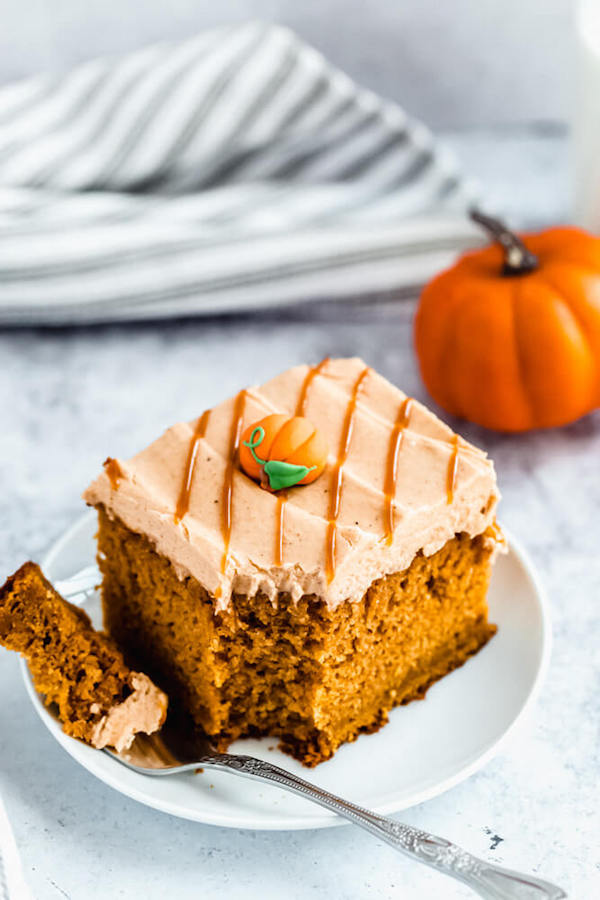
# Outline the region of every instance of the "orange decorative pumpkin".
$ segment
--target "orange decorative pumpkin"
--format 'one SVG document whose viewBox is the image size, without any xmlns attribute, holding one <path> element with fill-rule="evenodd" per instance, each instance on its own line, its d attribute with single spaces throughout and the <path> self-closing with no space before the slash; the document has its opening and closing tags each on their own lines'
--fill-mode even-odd
<svg viewBox="0 0 600 900">
<path fill-rule="evenodd" d="M 303 417 L 292 417 L 285 415 L 274 414 L 266 417 L 247 428 L 242 436 L 239 453 L 242 469 L 252 478 L 260 482 L 263 487 L 274 491 L 293 486 L 309 484 L 319 477 L 326 465 L 328 449 L 325 439 L 310 421 Z"/>
<path fill-rule="evenodd" d="M 415 322 L 415 344 L 423 379 L 432 397 L 448 412 L 495 430 L 515 432 L 567 424 L 600 406 L 600 239 L 573 227 L 559 227 L 524 236 L 522 241 L 494 219 L 474 212 L 471 217 L 486 228 L 498 243 L 463 255 L 456 264 L 432 280 L 421 294 Z"/>
</svg>

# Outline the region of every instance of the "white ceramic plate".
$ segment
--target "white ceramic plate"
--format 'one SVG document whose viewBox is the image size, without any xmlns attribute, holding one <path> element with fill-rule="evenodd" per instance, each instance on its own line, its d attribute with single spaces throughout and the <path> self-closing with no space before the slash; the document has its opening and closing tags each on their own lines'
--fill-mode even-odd
<svg viewBox="0 0 600 900">
<path fill-rule="evenodd" d="M 497 560 L 490 590 L 490 619 L 499 625 L 498 632 L 485 648 L 463 666 L 431 687 L 425 700 L 392 711 L 389 724 L 376 734 L 361 736 L 355 743 L 343 746 L 331 760 L 310 771 L 276 749 L 276 739 L 238 741 L 231 750 L 259 756 L 295 772 L 329 790 L 383 814 L 394 813 L 439 794 L 471 775 L 491 758 L 531 704 L 539 688 L 549 656 L 550 630 L 545 596 L 530 561 L 512 539 L 509 554 Z M 130 771 L 107 755 L 66 736 L 37 696 L 25 665 L 25 680 L 32 702 L 51 733 L 75 760 L 111 787 L 142 803 L 180 817 L 226 827 L 261 829 L 292 829 L 317 828 L 343 824 L 339 817 L 280 790 L 216 771 L 163 778 L 146 777 Z M 94 561 L 96 517 L 92 511 L 76 523 L 54 546 L 42 564 L 49 579 L 62 579 Z M 98 625 L 99 602 L 96 596 L 85 606 Z"/>
</svg>

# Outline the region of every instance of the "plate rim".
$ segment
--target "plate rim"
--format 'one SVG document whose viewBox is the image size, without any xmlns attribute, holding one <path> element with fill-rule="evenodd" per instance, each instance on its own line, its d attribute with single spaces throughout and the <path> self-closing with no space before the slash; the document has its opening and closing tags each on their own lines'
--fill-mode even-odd
<svg viewBox="0 0 600 900">
<path fill-rule="evenodd" d="M 282 815 L 265 822 L 250 816 L 237 818 L 230 813 L 207 812 L 202 810 L 182 809 L 180 805 L 153 798 L 129 783 L 123 784 L 116 772 L 100 770 L 81 759 L 80 742 L 65 734 L 58 723 L 44 707 L 35 689 L 25 660 L 21 658 L 20 665 L 27 692 L 37 713 L 54 738 L 79 765 L 114 790 L 146 806 L 176 817 L 208 825 L 248 830 L 271 831 L 314 830 L 352 824 L 334 813 L 324 812 L 319 815 Z M 442 794 L 477 772 L 501 751 L 531 710 L 538 696 L 547 672 L 551 654 L 552 632 L 548 595 L 530 555 L 510 531 L 503 526 L 508 547 L 522 566 L 531 582 L 539 611 L 541 630 L 541 649 L 536 673 L 516 715 L 502 734 L 482 753 L 446 778 L 411 796 L 409 803 L 391 799 L 373 806 L 372 811 L 381 815 L 389 815 L 410 808 Z M 96 513 L 89 509 L 69 526 L 44 554 L 41 565 L 42 569 L 50 568 L 63 549 Z"/>
</svg>

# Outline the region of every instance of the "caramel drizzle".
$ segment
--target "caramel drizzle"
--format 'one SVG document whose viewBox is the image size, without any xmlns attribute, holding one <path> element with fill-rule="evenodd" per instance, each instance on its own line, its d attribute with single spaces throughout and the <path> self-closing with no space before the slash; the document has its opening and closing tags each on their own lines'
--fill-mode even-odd
<svg viewBox="0 0 600 900">
<path fill-rule="evenodd" d="M 453 449 L 449 459 L 446 480 L 446 486 L 447 502 L 449 506 L 453 502 L 458 470 L 459 452 L 459 440 L 458 435 L 454 435 L 452 441 Z"/>
<path fill-rule="evenodd" d="M 114 458 L 108 457 L 103 464 L 104 469 L 110 481 L 112 489 L 116 490 L 120 481 L 125 475 L 118 461 Z"/>
<path fill-rule="evenodd" d="M 230 441 L 227 465 L 223 484 L 222 505 L 222 535 L 224 547 L 220 567 L 221 574 L 225 573 L 227 566 L 232 529 L 233 498 L 234 474 L 242 431 L 245 401 L 247 393 L 245 389 L 238 393 L 235 403 L 230 433 Z M 222 595 L 222 587 L 220 583 L 215 593 L 216 599 Z"/>
<path fill-rule="evenodd" d="M 386 543 L 391 546 L 393 542 L 394 528 L 394 502 L 397 488 L 398 466 L 399 453 L 402 443 L 405 430 L 408 426 L 413 402 L 412 398 L 406 397 L 400 407 L 398 414 L 390 439 L 384 492 L 385 498 L 385 507 L 384 514 L 386 525 Z"/>
<path fill-rule="evenodd" d="M 275 541 L 275 564 L 280 567 L 283 563 L 284 531 L 285 529 L 285 505 L 288 499 L 288 495 L 283 493 L 277 496 L 277 506 L 276 513 L 278 522 Z M 301 388 L 294 415 L 301 416 L 305 415 L 306 403 L 309 389 L 315 377 L 322 372 L 325 367 L 329 362 L 330 358 L 326 357 L 318 364 L 310 368 L 306 375 Z"/>
<path fill-rule="evenodd" d="M 310 386 L 317 375 L 321 373 L 330 360 L 330 358 L 326 357 L 318 364 L 310 368 L 304 380 L 297 403 L 295 412 L 295 416 L 303 416 L 305 413 L 307 397 Z"/>
<path fill-rule="evenodd" d="M 275 564 L 280 567 L 283 563 L 283 550 L 284 528 L 284 511 L 287 500 L 287 494 L 279 494 L 277 497 L 277 506 L 276 511 L 278 523 L 275 545 Z"/>
<path fill-rule="evenodd" d="M 330 500 L 326 541 L 326 572 L 328 583 L 332 581 L 335 575 L 335 565 L 337 530 L 337 521 L 340 509 L 343 486 L 343 469 L 348 456 L 353 432 L 354 419 L 358 398 L 362 385 L 370 371 L 370 367 L 366 367 L 361 373 L 355 383 L 347 406 L 339 454 L 333 472 L 331 485 L 332 489 Z"/>
<path fill-rule="evenodd" d="M 504 536 L 497 522 L 498 521 L 493 521 L 489 527 L 491 529 L 493 538 L 498 541 L 504 541 Z"/>
<path fill-rule="evenodd" d="M 210 416 L 210 410 L 206 410 L 202 414 L 195 429 L 189 448 L 184 478 L 177 503 L 174 518 L 175 523 L 178 524 L 188 512 L 189 508 L 192 483 L 200 441 L 204 438 Z"/>
</svg>

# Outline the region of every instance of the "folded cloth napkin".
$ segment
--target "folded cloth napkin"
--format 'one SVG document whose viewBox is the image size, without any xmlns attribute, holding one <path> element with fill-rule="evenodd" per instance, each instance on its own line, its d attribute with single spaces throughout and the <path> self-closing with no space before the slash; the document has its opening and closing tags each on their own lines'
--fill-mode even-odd
<svg viewBox="0 0 600 900">
<path fill-rule="evenodd" d="M 36 78 L 0 89 L 0 323 L 62 324 L 214 313 L 287 303 L 411 289 L 448 262 L 456 251 L 472 242 L 474 233 L 463 213 L 473 194 L 451 160 L 436 147 L 429 132 L 396 106 L 359 87 L 285 28 L 254 22 L 210 31 L 184 43 L 156 45 L 116 61 L 97 60 L 60 76 Z"/>
<path fill-rule="evenodd" d="M 19 856 L 10 825 L 0 795 L 0 900 L 31 900 L 31 895 L 24 881 Z"/>
</svg>

